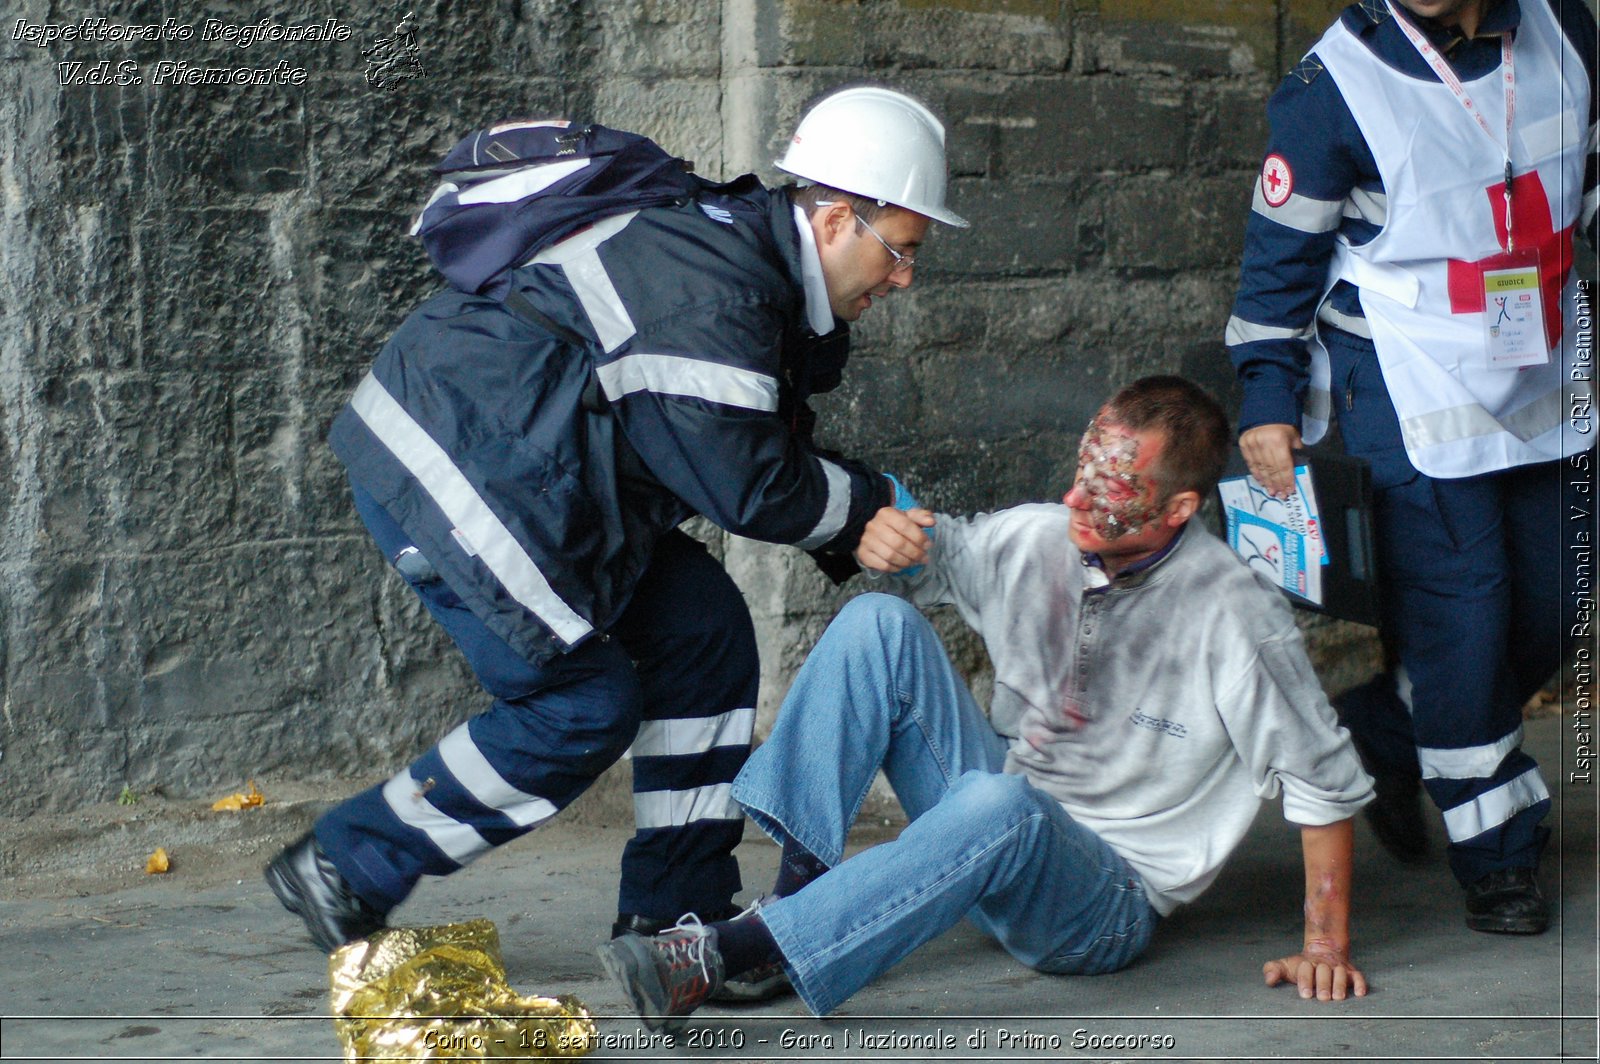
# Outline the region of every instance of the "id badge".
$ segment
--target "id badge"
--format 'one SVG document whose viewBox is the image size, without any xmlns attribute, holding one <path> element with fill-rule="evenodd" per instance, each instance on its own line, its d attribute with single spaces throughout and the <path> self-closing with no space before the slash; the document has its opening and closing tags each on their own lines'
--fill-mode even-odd
<svg viewBox="0 0 1600 1064">
<path fill-rule="evenodd" d="M 1520 252 L 1500 257 L 1495 268 L 1481 270 L 1485 304 L 1484 324 L 1489 369 L 1516 369 L 1547 364 L 1550 358 L 1546 336 L 1538 256 L 1537 252 Z"/>
</svg>

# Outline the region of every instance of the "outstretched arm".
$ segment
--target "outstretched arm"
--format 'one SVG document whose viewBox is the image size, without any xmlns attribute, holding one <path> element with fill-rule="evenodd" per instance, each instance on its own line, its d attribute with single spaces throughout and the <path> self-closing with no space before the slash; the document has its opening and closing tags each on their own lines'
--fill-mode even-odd
<svg viewBox="0 0 1600 1064">
<path fill-rule="evenodd" d="M 859 564 L 865 568 L 885 573 L 894 573 L 925 563 L 928 557 L 929 538 L 924 530 L 933 527 L 936 520 L 930 511 L 918 508 L 903 511 L 894 507 L 882 507 L 866 526 L 854 554 Z"/>
<path fill-rule="evenodd" d="M 1322 1000 L 1343 1000 L 1349 992 L 1362 997 L 1368 992 L 1365 977 L 1350 961 L 1349 913 L 1353 852 L 1353 821 L 1347 819 L 1327 825 L 1301 828 L 1305 870 L 1305 927 L 1303 945 L 1300 953 L 1265 963 L 1262 971 L 1268 987 L 1287 981 L 1296 984 L 1301 997 Z"/>
</svg>

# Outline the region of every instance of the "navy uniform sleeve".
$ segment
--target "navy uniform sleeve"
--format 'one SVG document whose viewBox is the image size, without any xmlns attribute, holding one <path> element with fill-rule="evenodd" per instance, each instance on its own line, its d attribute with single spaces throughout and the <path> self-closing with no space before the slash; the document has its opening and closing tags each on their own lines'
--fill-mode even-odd
<svg viewBox="0 0 1600 1064">
<path fill-rule="evenodd" d="M 596 367 L 601 385 L 631 443 L 654 475 L 688 505 L 727 531 L 765 541 L 794 545 L 806 550 L 840 552 L 854 548 L 868 519 L 893 498 L 887 478 L 847 459 L 819 454 L 778 418 L 779 382 L 776 375 L 783 324 L 774 307 L 753 301 L 693 307 L 649 324 Z"/>
<path fill-rule="evenodd" d="M 1583 203 L 1580 213 L 1580 226 L 1592 246 L 1596 245 L 1597 230 L 1596 219 L 1597 205 L 1600 201 L 1600 132 L 1596 122 L 1600 120 L 1600 83 L 1597 79 L 1597 72 L 1600 68 L 1600 41 L 1594 15 L 1582 0 L 1548 0 L 1562 25 L 1563 29 L 1584 63 L 1589 88 L 1590 106 L 1583 143 L 1586 156 Z"/>
<path fill-rule="evenodd" d="M 1239 289 L 1224 339 L 1244 390 L 1240 430 L 1266 424 L 1298 424 L 1308 378 L 1306 347 L 1346 206 L 1360 179 L 1359 155 L 1369 152 L 1341 93 L 1312 53 L 1286 77 L 1268 104 L 1270 138 L 1262 170 L 1257 178 L 1248 222 Z"/>
</svg>

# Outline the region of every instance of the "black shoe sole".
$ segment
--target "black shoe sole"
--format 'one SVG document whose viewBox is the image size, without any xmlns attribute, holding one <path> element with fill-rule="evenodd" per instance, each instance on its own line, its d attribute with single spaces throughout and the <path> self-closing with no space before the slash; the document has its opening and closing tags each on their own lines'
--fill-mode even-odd
<svg viewBox="0 0 1600 1064">
<path fill-rule="evenodd" d="M 1534 935 L 1545 933 L 1549 926 L 1548 917 L 1534 917 L 1510 918 L 1468 914 L 1465 921 L 1468 928 L 1474 931 L 1493 934 Z"/>
</svg>

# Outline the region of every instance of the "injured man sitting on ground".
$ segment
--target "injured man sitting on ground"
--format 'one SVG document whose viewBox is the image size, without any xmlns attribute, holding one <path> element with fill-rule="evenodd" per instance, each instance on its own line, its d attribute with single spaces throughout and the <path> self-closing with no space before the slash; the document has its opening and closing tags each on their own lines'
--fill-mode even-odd
<svg viewBox="0 0 1600 1064">
<path fill-rule="evenodd" d="M 1232 438 L 1216 400 L 1181 377 L 1151 377 L 1125 387 L 1103 406 L 1082 439 L 1076 480 L 1063 500 L 961 518 L 930 514 L 908 497 L 874 517 L 856 553 L 864 568 L 899 574 L 885 582 L 906 599 L 871 593 L 850 602 L 819 641 L 785 699 L 770 737 L 738 776 L 733 792 L 751 818 L 784 847 L 774 892 L 734 920 L 703 924 L 690 916 L 664 936 L 618 938 L 600 949 L 601 958 L 649 1027 L 680 1026 L 730 972 L 779 961 L 809 1009 L 825 1015 L 925 942 L 967 917 L 1019 960 L 1048 974 L 1096 974 L 1119 970 L 1141 955 L 1164 916 L 1206 890 L 1266 799 L 1282 794 L 1284 816 L 1302 829 L 1305 894 L 1303 941 L 1261 969 L 1267 984 L 1292 983 L 1303 997 L 1329 1001 L 1366 993 L 1366 979 L 1350 959 L 1351 816 L 1371 799 L 1371 785 L 1309 665 L 1290 607 L 1194 517 L 1220 475 Z M 996 676 L 991 718 L 984 717 L 918 606 L 952 604 L 985 642 Z M 898 838 L 843 859 L 850 824 L 880 766 L 911 821 Z"/>
</svg>

